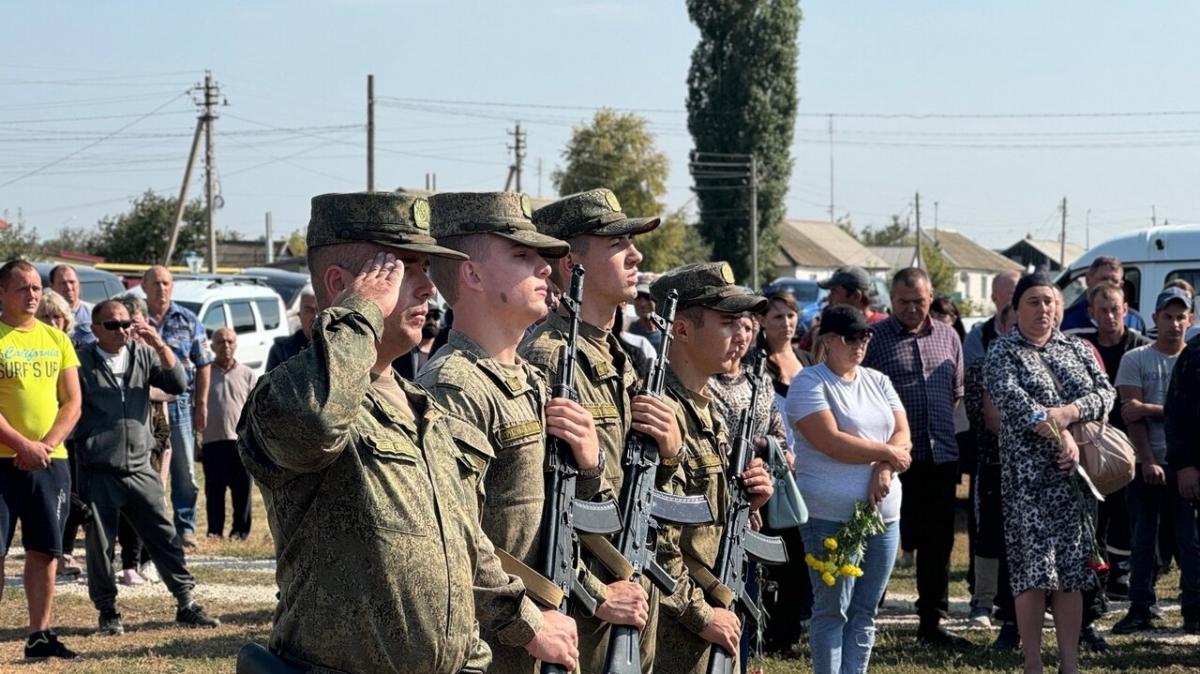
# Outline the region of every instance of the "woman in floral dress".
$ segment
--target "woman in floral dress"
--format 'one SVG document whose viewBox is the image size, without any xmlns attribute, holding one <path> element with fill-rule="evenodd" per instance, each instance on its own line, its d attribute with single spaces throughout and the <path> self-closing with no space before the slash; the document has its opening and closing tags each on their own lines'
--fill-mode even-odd
<svg viewBox="0 0 1200 674">
<path fill-rule="evenodd" d="M 1019 280 L 1012 302 L 1017 312 L 1017 329 L 996 339 L 988 353 L 984 372 L 986 390 L 1001 414 L 1000 444 L 1004 524 L 1011 585 L 1024 652 L 1026 672 L 1041 672 L 1040 649 L 1045 593 L 1051 591 L 1062 672 L 1073 674 L 1078 671 L 1077 657 L 1082 611 L 1082 593 L 1096 582 L 1094 572 L 1087 566 L 1093 545 L 1082 500 L 1074 473 L 1079 451 L 1067 428 L 1080 420 L 1104 420 L 1116 394 L 1085 343 L 1061 333 L 1056 326 L 1057 299 L 1050 276 L 1032 273 Z"/>
</svg>

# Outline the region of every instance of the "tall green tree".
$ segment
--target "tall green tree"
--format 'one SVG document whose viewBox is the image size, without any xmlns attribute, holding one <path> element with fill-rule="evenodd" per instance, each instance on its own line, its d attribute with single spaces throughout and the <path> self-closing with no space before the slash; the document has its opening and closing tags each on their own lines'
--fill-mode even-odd
<svg viewBox="0 0 1200 674">
<path fill-rule="evenodd" d="M 699 30 L 700 40 L 693 52 L 688 79 L 688 125 L 698 153 L 755 155 L 761 177 L 758 190 L 759 278 L 750 281 L 756 285 L 768 279 L 779 237 L 779 224 L 785 214 L 784 199 L 792 167 L 791 148 L 797 103 L 796 80 L 798 49 L 797 37 L 801 16 L 798 0 L 687 0 L 689 17 Z M 716 251 L 730 262 L 739 278 L 749 280 L 750 265 L 749 189 L 740 189 L 737 177 L 697 179 L 700 231 Z"/>
<path fill-rule="evenodd" d="M 935 294 L 953 297 L 956 291 L 958 270 L 942 253 L 938 244 L 923 240 L 920 247 L 925 269 L 929 276 Z"/>
<path fill-rule="evenodd" d="M 659 200 L 665 194 L 669 165 L 667 156 L 656 148 L 654 136 L 649 132 L 647 120 L 633 113 L 620 113 L 606 109 L 598 110 L 589 124 L 575 127 L 562 155 L 566 165 L 554 170 L 551 176 L 555 188 L 563 195 L 606 186 L 616 194 L 625 213 L 638 217 L 649 217 L 662 214 L 666 206 Z"/>
<path fill-rule="evenodd" d="M 132 201 L 128 212 L 113 216 L 106 216 L 100 220 L 93 250 L 95 254 L 103 256 L 110 262 L 143 263 L 160 261 L 172 224 L 178 198 L 160 196 L 149 190 Z M 183 264 L 185 252 L 194 251 L 202 254 L 207 245 L 205 210 L 199 198 L 188 202 L 185 206 L 172 264 Z"/>
<path fill-rule="evenodd" d="M 562 154 L 565 165 L 552 173 L 551 177 L 557 191 L 563 195 L 605 186 L 615 193 L 625 213 L 635 217 L 650 217 L 662 215 L 666 208 L 661 199 L 665 195 L 669 164 L 667 156 L 657 149 L 654 136 L 648 129 L 648 121 L 639 115 L 603 109 L 596 113 L 590 123 L 575 128 Z M 637 237 L 637 247 L 645 257 L 640 268 L 655 271 L 665 271 L 681 264 L 708 259 L 709 248 L 695 227 L 688 223 L 686 211 L 680 210 L 665 216 L 661 225 L 654 231 Z"/>
<path fill-rule="evenodd" d="M 636 246 L 645 257 L 638 267 L 644 271 L 665 272 L 679 265 L 710 260 L 711 249 L 693 224 L 689 223 L 686 210 L 680 209 L 665 216 L 659 227 L 650 232 L 637 237 Z"/>
<path fill-rule="evenodd" d="M 890 225 L 870 226 L 863 229 L 861 233 L 856 235 L 852 233 L 863 245 L 872 246 L 888 246 L 901 245 L 906 242 L 911 244 L 913 239 L 910 227 L 901 221 L 899 215 L 892 215 Z"/>
<path fill-rule="evenodd" d="M 0 265 L 8 260 L 17 258 L 30 259 L 36 257 L 40 250 L 37 233 L 25 225 L 23 219 L 19 219 L 15 222 L 9 223 L 8 227 L 0 230 Z"/>
</svg>

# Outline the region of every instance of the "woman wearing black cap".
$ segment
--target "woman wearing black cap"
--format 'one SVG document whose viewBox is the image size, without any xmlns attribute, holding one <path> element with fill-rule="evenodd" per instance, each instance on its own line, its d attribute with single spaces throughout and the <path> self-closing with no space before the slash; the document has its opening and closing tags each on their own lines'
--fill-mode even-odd
<svg viewBox="0 0 1200 674">
<path fill-rule="evenodd" d="M 875 615 L 892 570 L 899 538 L 901 483 L 891 477 L 910 466 L 912 445 L 905 411 L 889 379 L 878 371 L 860 366 L 873 333 L 858 308 L 838 304 L 822 311 L 820 338 L 828 355 L 823 363 L 803 369 L 790 386 L 785 406 L 788 422 L 793 426 L 797 484 L 809 509 L 809 521 L 800 527 L 805 550 L 821 551 L 824 542 L 850 520 L 859 501 L 869 501 L 881 514 L 887 530 L 869 537 L 862 560 L 854 560 L 864 574 L 859 578 L 841 578 L 832 586 L 810 567 L 809 573 L 813 589 L 813 613 L 809 631 L 813 665 L 816 674 L 866 671 L 875 638 Z"/>
<path fill-rule="evenodd" d="M 1093 543 L 1089 538 L 1085 507 L 1073 477 L 1079 450 L 1067 428 L 1080 420 L 1104 420 L 1116 394 L 1087 345 L 1063 335 L 1057 328 L 1058 301 L 1052 279 L 1044 274 L 1030 274 L 1019 280 L 1012 301 L 1017 313 L 1017 329 L 996 339 L 989 351 L 984 372 L 986 390 L 1001 414 L 1000 446 L 1003 511 L 1010 584 L 1014 596 L 1026 672 L 1041 672 L 1040 645 L 1046 591 L 1051 592 L 1062 672 L 1077 673 L 1078 642 L 1082 616 L 1082 592 L 1096 584 L 1095 574 L 1088 566 Z"/>
</svg>

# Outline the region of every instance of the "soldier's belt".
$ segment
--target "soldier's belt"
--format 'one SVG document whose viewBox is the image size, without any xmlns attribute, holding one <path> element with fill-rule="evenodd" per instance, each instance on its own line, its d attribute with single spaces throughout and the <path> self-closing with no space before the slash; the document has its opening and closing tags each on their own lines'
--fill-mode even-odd
<svg viewBox="0 0 1200 674">
<path fill-rule="evenodd" d="M 633 575 L 634 571 L 632 566 L 611 543 L 607 537 L 599 534 L 580 533 L 579 538 L 583 546 L 596 557 L 605 568 L 618 579 L 627 580 Z"/>
<path fill-rule="evenodd" d="M 506 551 L 497 546 L 494 551 L 498 557 L 505 572 L 521 579 L 526 589 L 526 594 L 537 603 L 545 608 L 558 609 L 561 605 L 565 595 L 560 588 L 535 570 L 514 557 Z"/>
<path fill-rule="evenodd" d="M 703 590 L 723 607 L 731 607 L 736 599 L 734 592 L 717 578 L 705 564 L 684 553 L 683 560 L 693 581 L 699 585 Z"/>
</svg>

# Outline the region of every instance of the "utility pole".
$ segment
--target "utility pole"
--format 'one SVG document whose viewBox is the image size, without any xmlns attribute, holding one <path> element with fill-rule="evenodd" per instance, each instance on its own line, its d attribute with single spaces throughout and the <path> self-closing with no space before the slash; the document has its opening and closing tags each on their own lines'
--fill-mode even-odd
<svg viewBox="0 0 1200 674">
<path fill-rule="evenodd" d="M 272 226 L 272 213 L 268 210 L 265 214 L 265 226 L 266 248 L 266 259 L 268 265 L 274 262 L 274 246 Z"/>
<path fill-rule="evenodd" d="M 538 185 L 537 194 L 540 198 L 542 194 L 542 178 L 543 166 L 542 159 L 541 157 L 538 158 L 537 167 Z"/>
<path fill-rule="evenodd" d="M 834 118 L 832 113 L 828 117 L 829 147 L 829 214 L 831 224 L 836 222 L 835 214 L 834 185 Z"/>
<path fill-rule="evenodd" d="M 695 190 L 739 190 L 746 186 L 749 190 L 750 267 L 751 278 L 746 284 L 756 288 L 759 282 L 758 273 L 758 235 L 759 227 L 757 201 L 759 184 L 764 176 L 760 175 L 755 154 L 741 154 L 693 151 L 690 156 L 689 169 L 697 183 Z M 700 180 L 730 180 L 736 180 L 737 184 L 700 185 Z"/>
<path fill-rule="evenodd" d="M 759 280 L 758 239 L 759 227 L 757 202 L 759 181 L 756 154 L 750 153 L 750 174 L 749 178 L 750 188 L 750 209 L 751 241 L 751 281 L 750 286 L 753 288 L 758 286 Z"/>
<path fill-rule="evenodd" d="M 935 209 L 934 212 L 934 238 L 936 242 L 938 240 L 939 222 L 939 202 L 935 200 L 934 205 Z"/>
<path fill-rule="evenodd" d="M 213 79 L 210 71 L 206 71 L 204 86 L 204 111 L 203 118 L 206 126 L 205 141 L 206 205 L 208 233 L 208 261 L 209 273 L 216 274 L 217 262 L 216 234 L 215 211 L 216 187 L 214 143 L 214 121 L 217 117 L 216 108 L 219 90 Z"/>
<path fill-rule="evenodd" d="M 374 78 L 373 74 L 368 74 L 367 79 L 367 192 L 374 192 L 374 153 L 375 127 L 374 110 L 375 106 L 374 87 Z"/>
<path fill-rule="evenodd" d="M 1066 237 L 1067 215 L 1067 198 L 1064 196 L 1061 203 L 1061 220 L 1060 243 L 1060 269 L 1065 269 L 1065 249 Z"/>
<path fill-rule="evenodd" d="M 914 206 L 915 213 L 916 233 L 914 258 L 914 262 L 913 266 L 924 270 L 925 266 L 921 252 L 922 229 L 921 226 L 920 200 L 919 191 L 915 193 Z"/>
<path fill-rule="evenodd" d="M 514 136 L 514 144 L 507 147 L 514 152 L 514 162 L 510 166 L 504 189 L 509 191 L 515 187 L 516 192 L 522 191 L 522 182 L 523 162 L 526 152 L 526 135 L 518 121 L 515 125 L 515 130 L 509 130 L 508 135 Z"/>
</svg>

